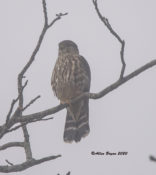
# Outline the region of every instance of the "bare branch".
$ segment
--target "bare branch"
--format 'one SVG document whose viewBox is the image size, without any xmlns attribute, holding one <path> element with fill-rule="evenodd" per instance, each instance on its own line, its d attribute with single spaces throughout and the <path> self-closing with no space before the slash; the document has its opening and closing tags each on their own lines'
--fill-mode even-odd
<svg viewBox="0 0 156 175">
<path fill-rule="evenodd" d="M 0 150 L 4 150 L 11 147 L 24 147 L 24 142 L 10 142 L 5 144 L 1 146 L 0 145 Z"/>
<path fill-rule="evenodd" d="M 53 119 L 53 117 L 49 117 L 49 118 L 42 119 L 38 119 L 30 120 L 27 122 L 21 122 L 23 123 L 17 126 L 7 130 L 6 133 L 8 133 L 16 130 L 22 127 L 27 125 L 28 124 L 33 123 L 39 121 L 47 121 Z"/>
<path fill-rule="evenodd" d="M 9 120 L 13 110 L 14 106 L 19 99 L 19 98 L 22 93 L 24 89 L 27 85 L 28 83 L 28 79 L 23 86 L 21 91 L 17 98 L 12 100 L 12 101 L 9 112 L 8 113 L 6 118 L 6 122 L 7 124 Z"/>
<path fill-rule="evenodd" d="M 48 25 L 48 28 L 52 27 L 56 21 L 60 20 L 62 16 L 65 16 L 69 14 L 67 13 L 58 13 L 60 14 L 56 14 L 56 18 Z"/>
<path fill-rule="evenodd" d="M 124 50 L 125 46 L 125 42 L 123 39 L 121 46 L 120 56 L 121 56 L 122 67 L 120 75 L 120 79 L 122 79 L 123 78 L 126 67 L 126 64 L 124 58 Z"/>
<path fill-rule="evenodd" d="M 57 20 L 61 19 L 62 16 L 64 16 L 64 14 L 61 14 L 54 19 L 50 25 L 48 25 L 48 18 L 47 14 L 46 1 L 44 0 L 42 0 L 43 11 L 44 15 L 44 19 L 45 21 L 44 26 L 40 35 L 39 39 L 35 48 L 29 60 L 26 65 L 25 65 L 21 71 L 18 76 L 18 93 L 19 95 L 22 90 L 22 79 L 24 76 L 24 75 L 29 68 L 32 64 L 35 59 L 36 55 L 37 54 L 39 50 L 45 35 L 47 31 Z M 25 147 L 26 158 L 27 160 L 31 160 L 32 158 L 32 154 L 30 145 L 29 136 L 29 134 L 26 126 L 25 124 L 22 128 L 25 140 Z M 22 93 L 19 98 L 19 108 L 21 109 L 20 116 L 22 116 L 23 102 L 23 93 Z M 28 107 L 27 105 L 26 109 Z"/>
<path fill-rule="evenodd" d="M 26 158 L 27 161 L 32 159 L 32 152 L 30 144 L 29 135 L 28 131 L 26 126 L 25 125 L 23 126 L 22 127 L 24 138 L 24 147 Z"/>
<path fill-rule="evenodd" d="M 156 162 L 156 157 L 152 156 L 151 156 L 148 158 L 152 161 Z"/>
<path fill-rule="evenodd" d="M 27 123 L 23 123 L 19 125 L 7 130 L 6 133 L 12 132 L 15 131 L 20 128 L 27 125 L 25 124 Z"/>
<path fill-rule="evenodd" d="M 46 26 L 45 24 L 43 28 L 43 29 L 40 35 L 39 39 L 35 48 L 28 62 L 23 68 L 18 77 L 19 77 L 19 80 L 22 76 L 23 78 L 23 76 L 28 69 L 35 59 L 35 57 L 39 50 L 42 43 L 44 37 L 47 31 L 50 27 L 52 27 L 53 24 L 60 19 L 61 19 L 61 17 L 66 15 L 69 13 L 63 13 L 65 14 L 60 13 L 50 24 Z M 42 1 L 43 3 L 44 15 L 46 16 L 47 14 L 46 5 L 44 5 L 45 1 L 44 0 Z M 46 20 L 46 17 L 45 18 Z"/>
<path fill-rule="evenodd" d="M 156 65 L 156 60 L 154 60 L 146 64 L 129 74 L 121 79 L 120 79 L 107 87 L 98 93 L 89 93 L 87 92 L 78 97 L 71 102 L 71 103 L 75 103 L 76 101 L 81 99 L 82 98 L 87 97 L 91 99 L 97 99 L 103 97 L 120 86 L 128 81 L 133 78 L 152 67 Z M 59 111 L 64 109 L 64 108 L 68 106 L 68 104 L 61 104 L 57 106 L 43 111 L 28 115 L 23 116 L 22 118 L 16 117 L 14 124 L 20 122 L 29 122 L 34 120 L 37 119 L 39 120 L 49 115 L 51 115 Z"/>
<path fill-rule="evenodd" d="M 11 104 L 10 109 L 7 115 L 6 119 L 6 123 L 8 123 L 9 120 L 13 110 L 14 105 L 15 105 L 19 98 L 18 96 L 16 99 L 13 99 Z"/>
<path fill-rule="evenodd" d="M 95 9 L 100 19 L 104 24 L 113 36 L 120 42 L 121 46 L 120 56 L 121 58 L 122 67 L 120 75 L 120 79 L 121 79 L 123 78 L 126 66 L 125 60 L 124 59 L 124 55 L 125 41 L 121 39 L 121 37 L 117 34 L 118 33 L 114 31 L 116 30 L 114 30 L 109 22 L 109 21 L 106 17 L 102 16 L 98 7 L 97 0 L 93 0 L 93 3 L 95 7 Z"/>
<path fill-rule="evenodd" d="M 48 17 L 47 12 L 46 1 L 44 0 L 42 0 L 43 12 L 44 14 L 45 26 L 49 25 L 48 24 Z"/>
<path fill-rule="evenodd" d="M 0 166 L 0 172 L 8 173 L 11 172 L 15 172 L 22 171 L 33 166 L 40 164 L 47 161 L 53 160 L 57 158 L 61 157 L 61 155 L 56 155 L 58 156 L 50 156 L 36 160 L 37 159 L 33 159 L 25 162 L 24 163 L 10 166 L 6 165 L 4 166 Z"/>
<path fill-rule="evenodd" d="M 15 165 L 6 159 L 5 161 L 10 165 L 12 166 Z"/>
<path fill-rule="evenodd" d="M 25 110 L 37 100 L 42 96 L 39 95 L 33 99 L 24 107 L 22 111 L 24 111 Z"/>
<path fill-rule="evenodd" d="M 89 93 L 87 92 L 79 96 L 72 101 L 70 102 L 73 103 L 74 103 L 79 100 L 85 97 L 87 97 L 91 99 L 98 99 L 103 97 L 109 93 L 122 85 L 131 79 L 137 76 L 143 72 L 156 65 L 156 60 L 154 60 L 150 62 L 139 68 L 121 79 L 120 79 L 107 87 L 98 93 Z M 21 118 L 17 117 L 16 120 L 16 122 L 20 122 L 20 121 L 24 122 L 28 122 L 37 119 L 41 119 L 49 115 L 51 115 L 61 110 L 62 110 L 68 106 L 68 104 L 61 104 L 57 106 L 43 111 L 28 115 L 26 115 Z"/>
</svg>

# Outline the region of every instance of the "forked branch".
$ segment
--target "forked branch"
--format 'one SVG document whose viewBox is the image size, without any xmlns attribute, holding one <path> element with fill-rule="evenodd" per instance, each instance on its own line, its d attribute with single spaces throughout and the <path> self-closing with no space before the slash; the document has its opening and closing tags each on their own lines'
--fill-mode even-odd
<svg viewBox="0 0 156 175">
<path fill-rule="evenodd" d="M 110 23 L 109 24 L 109 20 L 105 17 L 101 15 L 103 14 L 101 14 L 99 9 L 98 6 L 97 0 L 92 0 L 96 11 L 98 15 L 98 16 L 103 23 L 114 37 L 118 40 L 121 45 L 120 55 L 121 59 L 122 66 L 120 75 L 120 79 L 121 79 L 123 78 L 126 66 L 126 64 L 124 58 L 124 57 L 125 41 L 121 39 L 121 38 L 117 33 L 112 27 Z"/>
<path fill-rule="evenodd" d="M 2 126 L 0 128 L 0 138 L 7 133 L 19 129 L 17 128 L 22 128 L 23 132 L 24 140 L 24 142 L 11 142 L 0 146 L 0 150 L 3 150 L 12 147 L 23 147 L 25 151 L 26 159 L 27 160 L 23 163 L 18 165 L 13 165 L 10 161 L 6 160 L 6 162 L 10 165 L 4 166 L 0 166 L 0 172 L 8 172 L 21 171 L 32 166 L 39 164 L 46 161 L 54 159 L 58 157 L 60 157 L 60 155 L 56 156 L 51 156 L 47 157 L 37 160 L 33 159 L 32 152 L 30 144 L 29 135 L 26 124 L 28 123 L 26 122 L 19 121 L 20 125 L 16 126 L 12 128 L 16 122 L 15 122 L 17 117 L 21 119 L 23 118 L 23 111 L 25 110 L 35 102 L 41 96 L 38 96 L 30 101 L 24 108 L 23 99 L 24 99 L 23 92 L 24 88 L 27 84 L 27 80 L 23 86 L 23 78 L 25 78 L 25 74 L 34 61 L 37 54 L 39 50 L 45 35 L 48 29 L 52 27 L 55 23 L 55 22 L 59 20 L 64 16 L 68 14 L 66 13 L 62 13 L 56 14 L 56 18 L 53 19 L 48 25 L 48 17 L 46 4 L 46 0 L 42 0 L 42 4 L 44 16 L 44 25 L 38 41 L 34 50 L 26 65 L 25 65 L 21 71 L 18 76 L 17 82 L 18 86 L 18 97 L 12 101 L 9 111 L 6 118 L 6 123 Z M 13 109 L 17 101 L 18 102 L 19 102 L 18 106 L 15 111 L 13 114 Z M 39 121 L 40 120 L 36 119 L 32 121 L 31 122 Z"/>
</svg>

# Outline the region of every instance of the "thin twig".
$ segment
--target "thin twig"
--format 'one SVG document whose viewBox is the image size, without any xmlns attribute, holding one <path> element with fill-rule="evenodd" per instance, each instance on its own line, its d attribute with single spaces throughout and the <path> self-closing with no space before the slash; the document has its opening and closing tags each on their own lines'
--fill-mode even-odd
<svg viewBox="0 0 156 175">
<path fill-rule="evenodd" d="M 151 156 L 148 158 L 152 161 L 156 162 L 156 157 L 152 156 Z"/>
<path fill-rule="evenodd" d="M 53 117 L 48 117 L 50 118 L 41 119 L 43 118 L 39 119 L 36 119 L 30 120 L 27 122 L 21 122 L 23 123 L 17 126 L 7 130 L 6 132 L 8 133 L 16 130 L 31 123 L 37 122 L 40 121 L 47 121 L 53 119 Z"/>
<path fill-rule="evenodd" d="M 16 99 L 13 99 L 11 104 L 10 109 L 7 115 L 6 119 L 6 123 L 8 123 L 9 120 L 13 110 L 14 106 L 18 100 L 19 99 L 19 95 Z"/>
<path fill-rule="evenodd" d="M 48 24 L 48 16 L 47 12 L 46 1 L 44 0 L 42 0 L 43 11 L 44 15 L 45 26 L 49 25 Z"/>
<path fill-rule="evenodd" d="M 98 6 L 97 0 L 93 0 L 93 3 L 95 7 L 95 9 L 100 19 L 104 24 L 113 36 L 119 41 L 121 45 L 121 49 L 120 54 L 122 66 L 120 76 L 120 78 L 121 80 L 124 76 L 125 68 L 126 68 L 126 64 L 124 59 L 124 55 L 125 41 L 121 39 L 121 37 L 117 34 L 118 33 L 114 31 L 116 30 L 114 30 L 109 22 L 109 20 L 105 17 L 101 15 L 103 14 L 101 14 L 99 9 Z"/>
<path fill-rule="evenodd" d="M 42 96 L 39 95 L 38 96 L 31 100 L 22 110 L 23 112 L 25 110 L 31 105 L 38 99 Z"/>
<path fill-rule="evenodd" d="M 26 126 L 26 123 L 23 123 L 19 125 L 7 130 L 6 132 L 8 132 L 6 133 L 12 132 L 24 126 Z"/>
<path fill-rule="evenodd" d="M 61 157 L 61 155 L 58 155 L 54 156 L 50 156 L 46 157 L 36 160 L 37 159 L 32 159 L 23 163 L 15 165 L 10 166 L 6 165 L 4 166 L 0 166 L 0 172 L 6 173 L 13 172 L 17 172 L 22 171 L 36 165 L 43 163 L 47 161 L 53 160 L 57 158 Z"/>
<path fill-rule="evenodd" d="M 56 14 L 56 18 L 48 25 L 48 28 L 52 27 L 56 21 L 60 20 L 61 18 L 62 17 L 68 15 L 68 13 L 58 13 L 60 14 Z"/>
<path fill-rule="evenodd" d="M 11 166 L 15 165 L 6 159 L 5 161 Z"/>
<path fill-rule="evenodd" d="M 18 77 L 23 76 L 30 66 L 35 59 L 35 57 L 39 50 L 42 43 L 44 37 L 47 31 L 50 27 L 52 27 L 53 24 L 57 21 L 61 19 L 61 17 L 66 15 L 69 13 L 64 13 L 63 15 L 61 12 L 59 16 L 58 16 L 47 26 L 44 25 L 43 29 L 40 35 L 39 39 L 35 48 L 29 60 L 25 66 L 23 68 L 19 75 L 20 76 Z M 43 9 L 45 8 L 44 6 Z"/>
<path fill-rule="evenodd" d="M 14 106 L 17 102 L 18 101 L 20 96 L 22 93 L 24 89 L 27 85 L 28 83 L 28 79 L 23 86 L 22 89 L 22 90 L 16 99 L 13 99 L 11 104 L 10 109 L 7 115 L 6 120 L 6 124 L 7 124 L 9 120 L 13 110 Z"/>
<path fill-rule="evenodd" d="M 120 79 L 122 79 L 124 77 L 124 73 L 126 68 L 126 64 L 124 58 L 124 50 L 125 46 L 125 42 L 123 39 L 121 46 L 120 56 L 121 56 L 122 67 L 120 75 Z"/>
</svg>

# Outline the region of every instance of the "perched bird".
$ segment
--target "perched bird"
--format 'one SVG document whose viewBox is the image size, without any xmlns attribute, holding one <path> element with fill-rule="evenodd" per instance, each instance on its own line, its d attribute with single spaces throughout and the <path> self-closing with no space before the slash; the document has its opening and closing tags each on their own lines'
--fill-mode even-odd
<svg viewBox="0 0 156 175">
<path fill-rule="evenodd" d="M 66 103 L 70 105 L 67 107 L 67 111 L 65 127 L 64 132 L 64 141 L 69 143 L 73 141 L 78 142 L 80 141 L 82 137 L 84 137 L 89 134 L 90 129 L 89 126 L 89 100 L 88 98 L 84 98 L 75 103 L 71 104 L 71 100 L 84 93 L 85 92 L 89 92 L 90 88 L 90 83 L 91 77 L 90 68 L 86 60 L 80 55 L 79 56 L 79 51 L 77 46 L 74 42 L 69 40 L 66 40 L 59 43 L 58 59 L 56 61 L 52 75 L 51 82 L 52 88 L 55 94 L 62 104 Z"/>
</svg>

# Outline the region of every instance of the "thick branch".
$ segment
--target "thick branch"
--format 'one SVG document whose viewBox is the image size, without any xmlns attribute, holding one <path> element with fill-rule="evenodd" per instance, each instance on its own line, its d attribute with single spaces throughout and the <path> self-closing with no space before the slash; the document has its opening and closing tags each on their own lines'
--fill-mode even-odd
<svg viewBox="0 0 156 175">
<path fill-rule="evenodd" d="M 40 164 L 47 161 L 53 160 L 59 157 L 61 157 L 61 155 L 56 155 L 58 156 L 50 156 L 36 160 L 37 159 L 32 159 L 21 164 L 9 166 L 8 165 L 6 166 L 0 166 L 0 172 L 7 173 L 11 172 L 15 172 L 22 171 L 33 166 Z"/>
<path fill-rule="evenodd" d="M 154 60 L 150 62 L 139 68 L 126 76 L 122 79 L 120 79 L 104 89 L 98 93 L 89 93 L 87 92 L 82 95 L 78 97 L 74 100 L 72 101 L 73 103 L 85 97 L 87 97 L 91 99 L 98 99 L 103 97 L 120 86 L 128 81 L 133 78 L 152 67 L 156 65 L 156 60 Z M 9 121 L 8 126 L 9 127 L 8 129 L 12 127 L 13 125 L 17 123 L 22 122 L 30 123 L 35 120 L 40 120 L 45 117 L 49 115 L 51 115 L 57 112 L 63 110 L 66 106 L 67 108 L 68 104 L 61 104 L 57 106 L 43 111 L 28 115 L 23 116 L 22 118 L 17 116 L 13 116 L 11 120 Z M 7 132 L 6 127 L 6 125 L 4 125 L 0 127 L 0 138 Z"/>
<path fill-rule="evenodd" d="M 151 68 L 156 65 L 156 60 L 152 60 L 154 61 L 151 61 L 143 66 L 134 71 L 121 79 L 120 79 L 116 82 L 112 84 L 100 92 L 98 93 L 93 94 L 92 92 L 91 97 L 93 99 L 97 99 L 102 97 L 106 95 L 117 88 L 131 79 L 137 76 L 150 68 Z"/>
<path fill-rule="evenodd" d="M 154 60 L 150 62 L 139 68 L 126 76 L 122 79 L 120 79 L 104 89 L 98 93 L 89 93 L 87 92 L 73 100 L 72 103 L 74 103 L 79 100 L 85 97 L 87 97 L 91 99 L 98 99 L 103 97 L 109 93 L 122 85 L 131 79 L 137 76 L 143 72 L 156 65 L 156 60 Z M 22 121 L 23 122 L 28 122 L 37 119 L 41 119 L 49 115 L 51 115 L 59 111 L 64 109 L 64 108 L 68 106 L 68 104 L 61 104 L 57 106 L 43 111 L 28 115 L 26 115 L 21 118 L 17 117 L 16 120 L 16 122 Z"/>
</svg>

